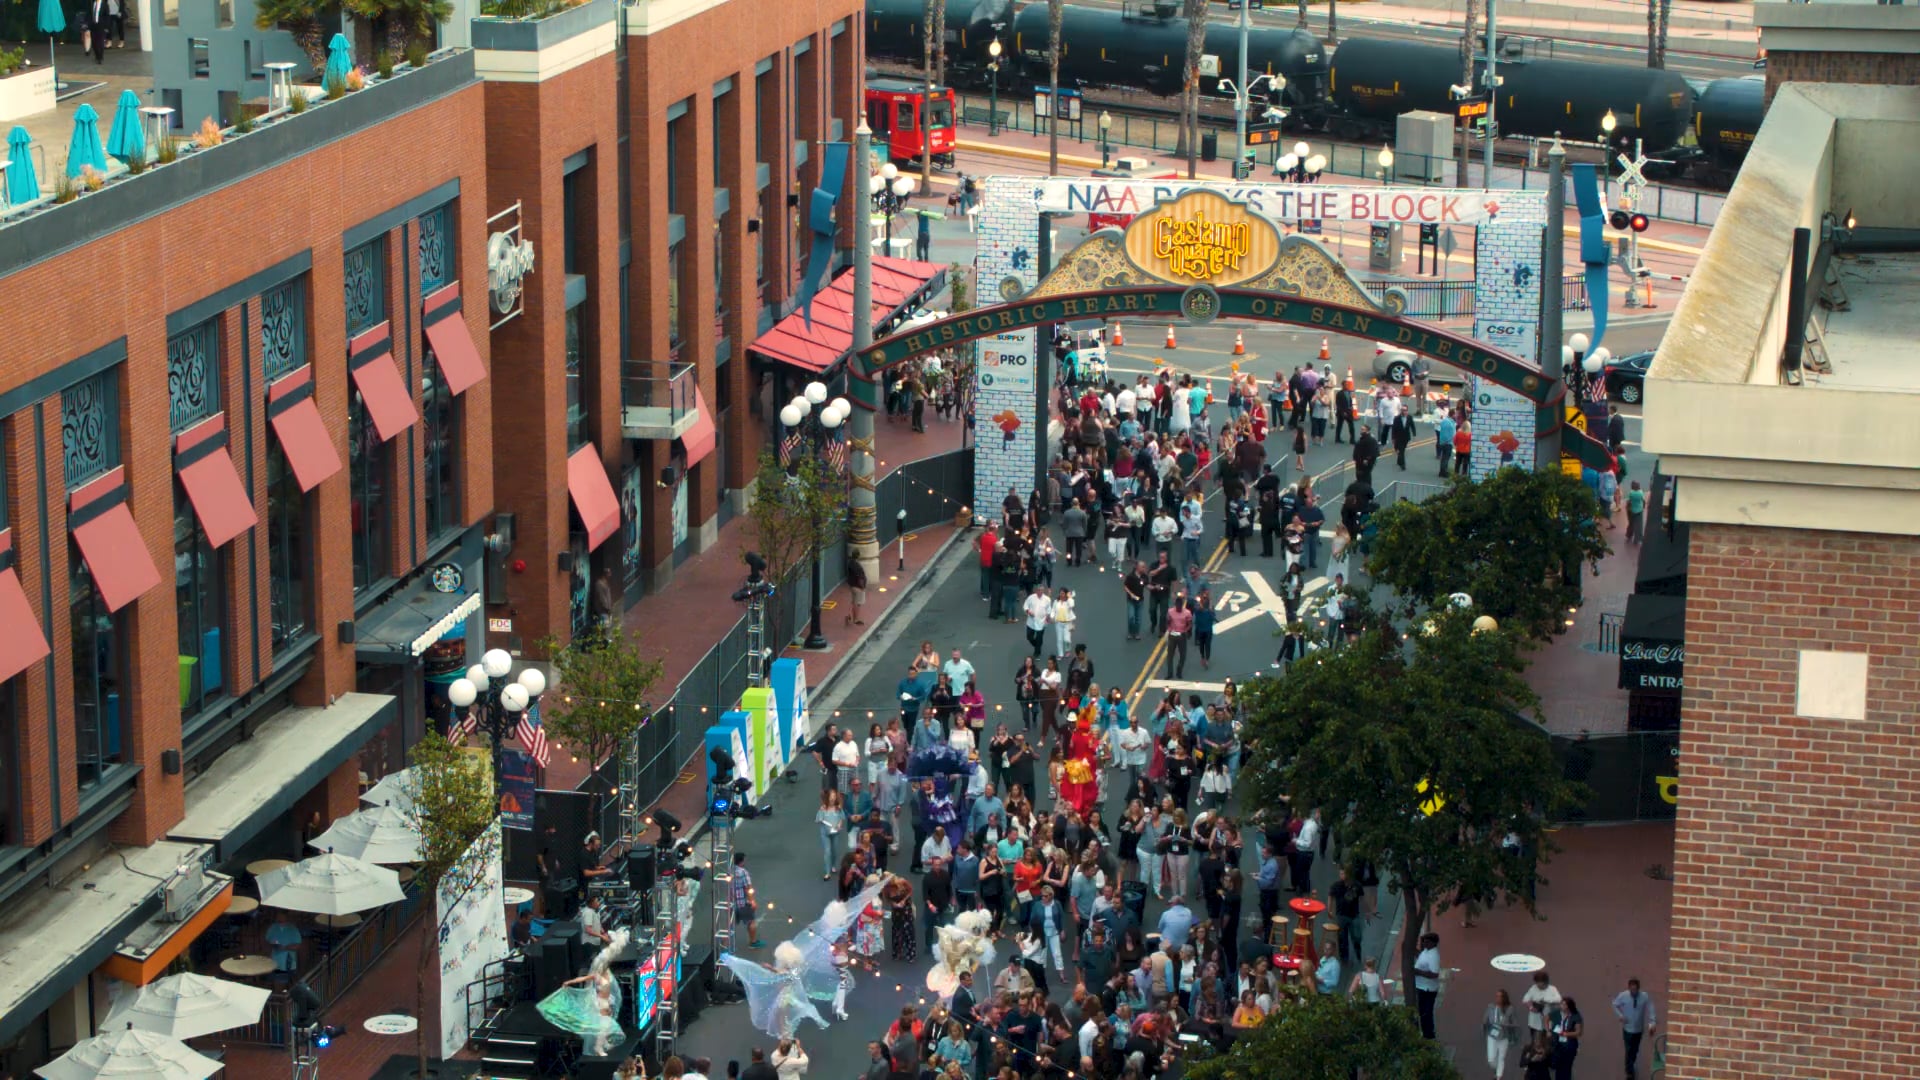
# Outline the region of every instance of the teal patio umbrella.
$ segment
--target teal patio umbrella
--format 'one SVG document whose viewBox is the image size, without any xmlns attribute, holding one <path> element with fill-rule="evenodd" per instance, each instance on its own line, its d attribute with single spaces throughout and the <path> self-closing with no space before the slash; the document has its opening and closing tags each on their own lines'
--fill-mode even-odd
<svg viewBox="0 0 1920 1080">
<path fill-rule="evenodd" d="M 49 35 L 50 68 L 56 68 L 56 89 L 58 85 L 57 78 L 57 62 L 54 49 L 54 38 L 65 31 L 67 24 L 60 0 L 40 0 L 37 21 L 38 30 Z"/>
<path fill-rule="evenodd" d="M 145 157 L 147 150 L 140 112 L 140 98 L 134 90 L 123 90 L 117 103 L 114 118 L 105 147 L 107 153 L 124 161 Z"/>
<path fill-rule="evenodd" d="M 348 73 L 353 67 L 349 41 L 344 34 L 336 33 L 329 42 L 328 55 L 324 73 L 324 84 L 329 90 L 338 84 L 344 90 Z"/>
<path fill-rule="evenodd" d="M 8 202 L 16 206 L 38 199 L 42 195 L 30 155 L 31 136 L 23 126 L 15 126 L 8 135 L 7 144 L 9 163 L 6 172 Z"/>
<path fill-rule="evenodd" d="M 83 103 L 77 108 L 74 118 L 74 128 L 67 160 L 67 176 L 78 179 L 86 166 L 92 166 L 97 173 L 105 174 L 107 170 L 106 157 L 103 153 L 96 112 L 90 104 Z"/>
</svg>

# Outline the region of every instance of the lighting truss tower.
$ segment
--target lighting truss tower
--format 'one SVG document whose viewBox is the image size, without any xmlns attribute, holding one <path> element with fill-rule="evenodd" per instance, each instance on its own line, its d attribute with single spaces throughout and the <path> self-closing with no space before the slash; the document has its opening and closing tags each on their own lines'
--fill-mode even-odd
<svg viewBox="0 0 1920 1080">
<path fill-rule="evenodd" d="M 754 589 L 747 600 L 747 658 L 749 687 L 761 687 L 767 685 L 766 606 L 766 593 L 759 589 Z"/>
<path fill-rule="evenodd" d="M 663 1061 L 674 1054 L 678 1033 L 678 1001 L 682 990 L 680 978 L 675 975 L 681 951 L 678 897 L 675 885 L 676 877 L 661 877 L 650 894 L 653 913 L 653 947 L 655 951 L 655 979 L 668 981 L 673 991 L 658 997 L 655 1009 L 657 1048 L 657 1059 Z"/>
</svg>

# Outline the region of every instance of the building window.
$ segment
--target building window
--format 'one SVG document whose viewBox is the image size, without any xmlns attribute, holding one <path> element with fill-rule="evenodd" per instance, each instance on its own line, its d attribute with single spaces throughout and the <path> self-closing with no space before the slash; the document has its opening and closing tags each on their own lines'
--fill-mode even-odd
<svg viewBox="0 0 1920 1080">
<path fill-rule="evenodd" d="M 299 368 L 307 362 L 306 310 L 303 279 L 297 278 L 261 294 L 261 349 L 265 380 L 271 382 Z"/>
<path fill-rule="evenodd" d="M 733 96 L 731 92 L 713 97 L 711 123 L 711 147 L 712 185 L 717 188 L 730 186 L 724 164 L 726 142 L 724 136 L 725 129 L 724 120 L 726 114 L 731 111 Z"/>
<path fill-rule="evenodd" d="M 686 115 L 669 120 L 667 127 L 666 154 L 667 209 L 669 214 L 684 213 L 680 177 L 681 143 L 686 125 Z"/>
<path fill-rule="evenodd" d="M 569 453 L 586 442 L 586 417 L 582 392 L 581 370 L 583 349 L 581 319 L 584 305 L 577 305 L 568 309 L 565 316 L 565 389 L 567 436 Z"/>
<path fill-rule="evenodd" d="M 217 319 L 211 319 L 169 339 L 167 376 L 170 427 L 175 434 L 220 411 L 219 378 L 219 325 Z"/>
<path fill-rule="evenodd" d="M 349 396 L 349 477 L 354 587 L 357 593 L 390 574 L 390 555 L 388 537 L 387 447 L 377 434 L 358 389 L 354 386 Z"/>
<path fill-rule="evenodd" d="M 420 288 L 423 296 L 434 292 L 454 279 L 454 249 L 452 227 L 452 204 L 446 204 L 427 212 L 418 219 L 418 243 Z"/>
<path fill-rule="evenodd" d="M 580 188 L 585 170 L 577 169 L 563 176 L 562 236 L 563 272 L 570 275 L 586 273 L 581 265 L 583 254 L 580 249 L 580 215 L 578 211 Z"/>
<path fill-rule="evenodd" d="M 591 561 L 586 535 L 576 530 L 569 535 L 573 566 L 570 582 L 570 622 L 573 640 L 585 640 L 591 627 L 590 578 Z"/>
<path fill-rule="evenodd" d="M 277 656 L 308 629 L 310 617 L 308 585 L 310 561 L 308 549 L 306 496 L 276 438 L 268 440 L 266 468 L 267 496 L 267 534 L 272 651 Z"/>
<path fill-rule="evenodd" d="M 70 491 L 119 464 L 119 426 L 116 372 L 109 369 L 65 389 L 62 398 L 62 428 L 65 482 Z"/>
<path fill-rule="evenodd" d="M 124 619 L 108 609 L 76 544 L 70 538 L 68 551 L 71 660 L 74 689 L 79 783 L 84 789 L 98 782 L 110 766 L 123 760 L 125 643 Z M 120 464 L 118 369 L 109 369 L 67 388 L 62 395 L 62 431 L 66 486 L 70 492 Z"/>
<path fill-rule="evenodd" d="M 14 688 L 15 680 L 0 682 L 0 847 L 18 846 L 21 842 L 20 823 L 20 778 L 23 761 L 20 751 Z"/>
<path fill-rule="evenodd" d="M 427 352 L 426 376 L 423 382 L 421 410 L 424 423 L 423 456 L 423 479 L 426 499 L 425 512 L 428 537 L 436 537 L 459 524 L 455 462 L 456 458 L 456 427 L 455 398 L 445 380 L 436 357 L 430 348 Z M 569 383 L 576 381 L 576 376 L 569 374 Z"/>
<path fill-rule="evenodd" d="M 713 230 L 713 264 L 714 314 L 716 325 L 716 338 L 725 335 L 722 326 L 724 318 L 728 311 L 724 269 L 725 248 L 723 226 L 724 218 L 714 221 Z"/>
<path fill-rule="evenodd" d="M 775 83 L 772 68 L 755 78 L 755 102 L 753 140 L 755 163 L 770 163 L 766 145 L 768 130 L 768 110 Z"/>
<path fill-rule="evenodd" d="M 681 269 L 684 244 L 677 244 L 669 249 L 667 276 L 668 318 L 669 344 L 671 349 L 679 349 L 683 334 L 681 304 Z"/>
<path fill-rule="evenodd" d="M 386 320 L 386 300 L 384 284 L 385 254 L 385 237 L 379 237 L 348 252 L 345 257 L 344 293 L 348 335 L 356 336 Z"/>
<path fill-rule="evenodd" d="M 223 630 L 224 601 L 222 552 L 210 545 L 183 487 L 176 480 L 174 531 L 176 598 L 177 596 L 181 711 L 183 716 L 196 715 L 224 693 Z"/>
</svg>

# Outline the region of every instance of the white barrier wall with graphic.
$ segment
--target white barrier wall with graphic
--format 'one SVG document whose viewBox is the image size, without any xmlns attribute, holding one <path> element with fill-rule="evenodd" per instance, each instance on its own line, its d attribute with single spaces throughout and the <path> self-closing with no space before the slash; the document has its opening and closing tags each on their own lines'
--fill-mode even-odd
<svg viewBox="0 0 1920 1080">
<path fill-rule="evenodd" d="M 505 957 L 508 951 L 502 866 L 501 827 L 496 820 L 470 847 L 460 863 L 439 886 L 435 912 L 439 921 L 441 1056 L 448 1060 L 468 1043 L 472 1025 L 481 1018 L 467 1015 L 466 987 L 479 978 L 486 964 Z"/>
</svg>

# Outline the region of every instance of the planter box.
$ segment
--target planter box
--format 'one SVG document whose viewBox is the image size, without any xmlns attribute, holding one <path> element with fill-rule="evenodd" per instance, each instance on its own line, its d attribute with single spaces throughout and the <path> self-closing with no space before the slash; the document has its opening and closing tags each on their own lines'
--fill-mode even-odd
<svg viewBox="0 0 1920 1080">
<path fill-rule="evenodd" d="M 56 74 L 52 68 L 35 67 L 0 80 L 0 121 L 9 121 L 56 109 Z"/>
</svg>

